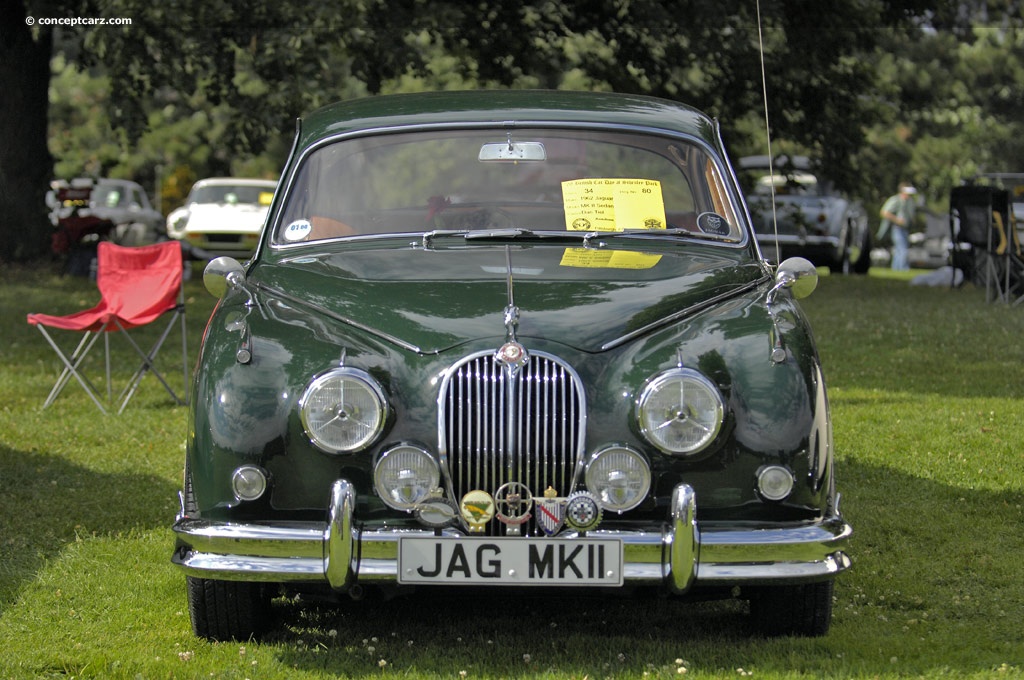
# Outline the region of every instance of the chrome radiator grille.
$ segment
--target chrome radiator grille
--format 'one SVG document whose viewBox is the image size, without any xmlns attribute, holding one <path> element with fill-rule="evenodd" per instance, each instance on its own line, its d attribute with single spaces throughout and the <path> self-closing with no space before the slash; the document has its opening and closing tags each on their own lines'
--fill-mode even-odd
<svg viewBox="0 0 1024 680">
<path fill-rule="evenodd" d="M 515 371 L 497 360 L 492 352 L 471 356 L 451 368 L 444 381 L 439 401 L 439 422 L 442 463 L 453 499 L 457 502 L 468 490 L 481 489 L 493 494 L 503 484 L 512 480 L 525 484 L 536 497 L 551 485 L 562 497 L 570 492 L 581 464 L 586 415 L 584 391 L 575 372 L 555 357 L 534 352 L 525 366 Z"/>
</svg>

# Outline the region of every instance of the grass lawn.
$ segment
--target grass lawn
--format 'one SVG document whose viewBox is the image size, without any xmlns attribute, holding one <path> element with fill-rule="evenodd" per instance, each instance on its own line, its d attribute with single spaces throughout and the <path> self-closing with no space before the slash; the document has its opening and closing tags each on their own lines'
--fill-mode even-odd
<svg viewBox="0 0 1024 680">
<path fill-rule="evenodd" d="M 10 267 L 0 275 L 0 678 L 589 678 L 891 678 L 904 677 L 1003 678 L 1024 676 L 1024 455 L 1024 309 L 984 303 L 984 290 L 917 287 L 885 270 L 868 277 L 823 276 L 817 291 L 804 302 L 815 328 L 830 391 L 843 511 L 854 527 L 853 569 L 838 580 L 832 633 L 821 639 L 756 639 L 744 631 L 744 606 L 734 603 L 681 604 L 669 601 L 583 598 L 547 600 L 417 598 L 305 609 L 278 602 L 283 624 L 262 643 L 206 643 L 191 636 L 182 575 L 170 565 L 187 411 L 175 405 L 151 376 L 123 415 L 103 417 L 75 384 L 48 411 L 39 410 L 59 367 L 37 331 L 25 323 L 26 312 L 66 313 L 91 306 L 98 300 L 93 283 Z M 190 355 L 195 356 L 206 317 L 214 304 L 197 279 L 189 282 Z M 169 380 L 181 379 L 174 352 L 165 346 Z"/>
</svg>

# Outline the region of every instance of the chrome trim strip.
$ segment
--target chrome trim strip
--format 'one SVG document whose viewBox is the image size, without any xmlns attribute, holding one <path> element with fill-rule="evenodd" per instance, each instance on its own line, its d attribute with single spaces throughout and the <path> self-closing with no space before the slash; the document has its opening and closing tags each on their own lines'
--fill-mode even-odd
<svg viewBox="0 0 1024 680">
<path fill-rule="evenodd" d="M 222 580 L 289 583 L 296 582 L 326 582 L 323 573 L 323 560 L 308 558 L 280 558 L 239 555 L 190 552 L 183 554 L 176 553 L 171 562 L 182 568 L 189 576 Z"/>
<path fill-rule="evenodd" d="M 603 344 L 600 348 L 601 351 L 606 351 L 620 346 L 638 337 L 646 334 L 656 329 L 670 325 L 734 298 L 739 297 L 769 281 L 770 277 L 765 275 L 720 295 L 712 297 L 653 322 Z"/>
<path fill-rule="evenodd" d="M 632 585 L 666 585 L 673 593 L 683 593 L 695 586 L 723 584 L 739 585 L 806 582 L 828 579 L 852 566 L 844 548 L 853 531 L 837 514 L 819 523 L 791 528 L 724 528 L 696 523 L 696 498 L 692 488 L 682 483 L 674 489 L 670 521 L 662 531 L 596 530 L 590 536 L 619 538 L 623 541 L 625 583 Z M 181 518 L 173 526 L 179 544 L 171 561 L 192 576 L 230 580 L 277 582 L 321 582 L 343 592 L 357 582 L 396 583 L 398 538 L 403 535 L 434 535 L 434 531 L 425 529 L 359 531 L 354 524 L 355 488 L 345 479 L 333 484 L 329 522 L 242 525 Z M 441 535 L 452 537 L 463 535 L 454 529 L 445 529 Z"/>
<path fill-rule="evenodd" d="M 292 295 L 273 287 L 260 282 L 256 282 L 252 285 L 256 290 L 304 308 L 309 309 L 335 321 L 352 327 L 372 335 L 409 351 L 421 354 L 438 354 L 438 351 L 426 352 L 417 346 L 389 334 L 345 316 L 338 314 L 333 311 L 322 306 Z"/>
<path fill-rule="evenodd" d="M 807 563 L 791 562 L 752 564 L 720 564 L 700 565 L 700 582 L 712 582 L 758 584 L 797 583 L 804 581 L 816 581 L 839 573 L 851 567 L 852 563 L 846 552 L 838 551 L 821 560 Z"/>
</svg>

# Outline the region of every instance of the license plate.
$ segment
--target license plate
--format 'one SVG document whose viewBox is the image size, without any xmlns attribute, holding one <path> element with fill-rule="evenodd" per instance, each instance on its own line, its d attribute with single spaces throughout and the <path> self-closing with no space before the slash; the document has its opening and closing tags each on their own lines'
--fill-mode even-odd
<svg viewBox="0 0 1024 680">
<path fill-rule="evenodd" d="M 399 538 L 398 583 L 416 583 L 485 585 L 621 586 L 623 582 L 622 540 L 595 538 L 555 539 L 466 537 L 410 537 Z"/>
</svg>

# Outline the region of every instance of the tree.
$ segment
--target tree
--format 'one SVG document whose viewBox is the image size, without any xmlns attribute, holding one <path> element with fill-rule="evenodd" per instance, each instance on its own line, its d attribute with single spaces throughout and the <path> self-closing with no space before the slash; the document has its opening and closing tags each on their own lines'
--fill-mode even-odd
<svg viewBox="0 0 1024 680">
<path fill-rule="evenodd" d="M 35 30 L 30 26 L 23 0 L 0 0 L 0 26 L 4 27 L 4 38 L 0 42 L 0 87 L 5 93 L 0 99 L 0 184 L 0 242 L 4 243 L 4 250 L 12 259 L 19 260 L 34 257 L 46 251 L 50 239 L 44 199 L 50 177 L 52 161 L 47 145 L 49 62 L 52 49 L 52 33 L 47 30 Z"/>
<path fill-rule="evenodd" d="M 763 116 L 762 57 L 771 132 L 821 159 L 827 173 L 849 187 L 865 177 L 855 160 L 866 145 L 866 132 L 888 119 L 885 98 L 900 99 L 902 80 L 879 93 L 876 51 L 881 41 L 897 36 L 911 46 L 933 26 L 962 38 L 964 4 L 950 0 L 860 0 L 828 4 L 815 0 L 522 0 L 344 0 L 332 3 L 278 3 L 256 0 L 213 0 L 155 3 L 132 0 L 83 0 L 67 3 L 44 0 L 1 0 L 6 34 L 0 78 L 0 135 L 6 142 L 0 157 L 0 209 L 17 219 L 0 221 L 12 257 L 26 259 L 46 249 L 41 200 L 51 164 L 45 144 L 46 87 L 53 34 L 50 26 L 27 26 L 26 15 L 131 18 L 131 25 L 75 27 L 61 37 L 76 47 L 71 58 L 86 66 L 101 67 L 109 82 L 108 116 L 125 149 L 133 148 L 151 123 L 181 120 L 154 114 L 159 108 L 196 106 L 219 125 L 215 139 L 201 131 L 217 161 L 255 152 L 292 135 L 294 117 L 328 101 L 429 83 L 439 87 L 581 87 L 648 94 L 686 101 L 720 118 L 733 147 L 752 131 L 751 117 Z"/>
</svg>

